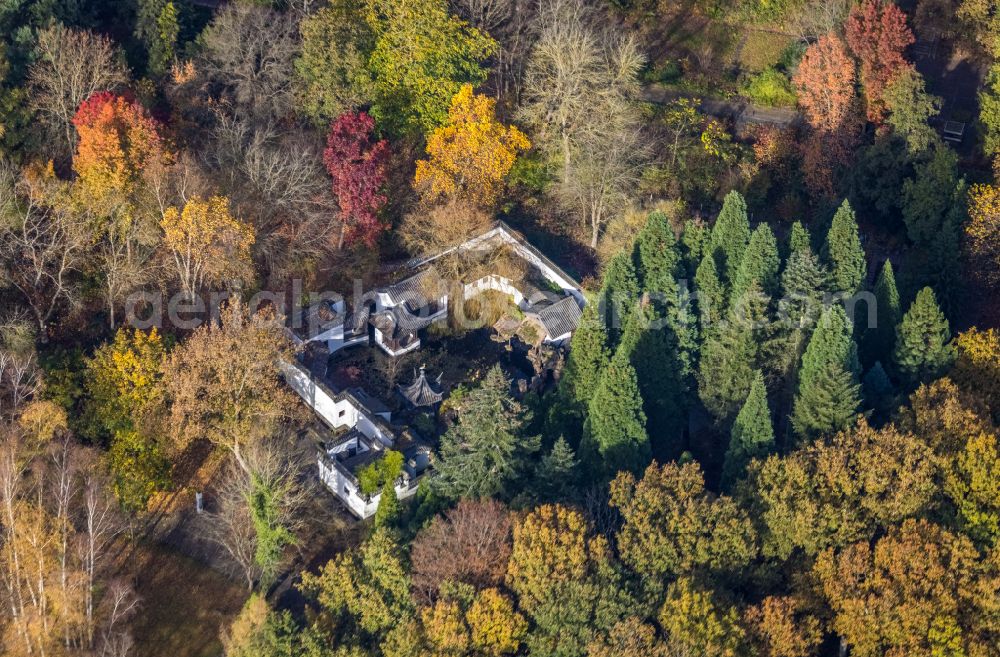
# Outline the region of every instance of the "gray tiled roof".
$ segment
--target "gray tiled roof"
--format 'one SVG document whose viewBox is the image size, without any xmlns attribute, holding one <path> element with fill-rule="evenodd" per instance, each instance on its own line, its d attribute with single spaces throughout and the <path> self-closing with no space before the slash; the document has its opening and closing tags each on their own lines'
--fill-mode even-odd
<svg viewBox="0 0 1000 657">
<path fill-rule="evenodd" d="M 435 404 L 442 400 L 442 393 L 434 388 L 427 379 L 424 368 L 421 367 L 419 374 L 412 384 L 405 386 L 401 385 L 397 386 L 401 395 L 415 407 L 427 406 Z"/>
<path fill-rule="evenodd" d="M 568 296 L 557 302 L 533 312 L 542 324 L 550 338 L 555 338 L 575 330 L 578 324 L 582 314 L 581 310 L 575 298 Z"/>
<path fill-rule="evenodd" d="M 402 304 L 408 301 L 415 302 L 415 306 L 423 306 L 441 296 L 447 291 L 444 284 L 432 268 L 428 268 L 404 280 L 381 289 L 390 299 L 394 305 Z"/>
</svg>

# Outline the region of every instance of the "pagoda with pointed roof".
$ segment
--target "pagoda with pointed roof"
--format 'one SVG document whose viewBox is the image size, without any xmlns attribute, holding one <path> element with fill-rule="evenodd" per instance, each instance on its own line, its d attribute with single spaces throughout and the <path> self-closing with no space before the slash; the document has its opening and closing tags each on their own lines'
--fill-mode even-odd
<svg viewBox="0 0 1000 657">
<path fill-rule="evenodd" d="M 440 375 L 436 386 L 431 383 L 426 377 L 425 366 L 422 365 L 414 381 L 408 386 L 397 386 L 399 393 L 414 407 L 430 406 L 441 402 L 443 397 L 440 391 Z"/>
</svg>

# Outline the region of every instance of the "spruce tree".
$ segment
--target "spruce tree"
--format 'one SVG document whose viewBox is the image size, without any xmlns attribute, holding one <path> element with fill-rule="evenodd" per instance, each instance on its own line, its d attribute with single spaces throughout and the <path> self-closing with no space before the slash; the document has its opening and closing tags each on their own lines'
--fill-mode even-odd
<svg viewBox="0 0 1000 657">
<path fill-rule="evenodd" d="M 584 436 L 580 452 L 594 475 L 611 478 L 619 471 L 641 472 L 652 456 L 646 428 L 646 419 L 635 370 L 627 359 L 616 357 L 605 369 L 589 405 L 588 415 L 584 425 Z"/>
<path fill-rule="evenodd" d="M 725 291 L 719 275 L 717 263 L 710 253 L 706 253 L 698 267 L 695 277 L 695 289 L 697 297 L 697 306 L 700 323 L 702 341 L 712 331 L 725 314 Z"/>
<path fill-rule="evenodd" d="M 738 299 L 748 290 L 753 282 L 757 282 L 765 294 L 772 295 L 777 291 L 778 277 L 781 264 L 777 242 L 773 233 L 768 225 L 760 224 L 751 235 L 749 243 L 745 252 L 732 288 L 731 299 Z"/>
<path fill-rule="evenodd" d="M 644 293 L 661 295 L 672 298 L 676 296 L 677 288 L 677 278 L 681 270 L 680 254 L 676 239 L 667 217 L 664 213 L 657 211 L 650 213 L 645 226 L 636 238 L 635 249 L 635 261 L 640 287 Z"/>
<path fill-rule="evenodd" d="M 663 326 L 662 331 L 671 333 L 669 344 L 677 356 L 676 362 L 682 378 L 690 377 L 698 346 L 696 325 L 686 281 L 681 286 L 677 278 L 684 276 L 679 247 L 666 216 L 661 212 L 652 212 L 645 227 L 636 240 L 635 256 L 642 294 L 649 295 L 651 310 Z"/>
<path fill-rule="evenodd" d="M 710 235 L 710 230 L 703 222 L 689 219 L 685 222 L 684 229 L 680 239 L 680 247 L 684 272 L 684 276 L 689 280 L 694 278 L 697 269 L 709 247 Z"/>
<path fill-rule="evenodd" d="M 776 401 L 781 409 L 787 408 L 794 394 L 798 368 L 809 337 L 824 308 L 824 298 L 829 286 L 829 274 L 809 247 L 804 247 L 791 254 L 782 276 L 782 297 L 778 305 L 779 321 L 775 322 L 762 346 L 762 362 L 769 375 L 782 381 Z"/>
<path fill-rule="evenodd" d="M 803 250 L 812 248 L 811 236 L 807 228 L 801 222 L 797 221 L 792 224 L 789 236 L 789 247 L 788 251 L 790 256 L 795 253 Z"/>
<path fill-rule="evenodd" d="M 638 279 L 634 263 L 630 253 L 620 252 L 610 260 L 605 273 L 599 301 L 606 323 L 609 346 L 614 349 L 620 338 L 624 322 L 638 300 L 640 291 Z"/>
<path fill-rule="evenodd" d="M 895 392 L 891 382 L 880 361 L 876 361 L 870 370 L 865 374 L 862 384 L 866 405 L 871 408 L 881 417 L 891 411 L 891 404 Z"/>
<path fill-rule="evenodd" d="M 894 353 L 894 362 L 900 375 L 905 382 L 912 386 L 938 378 L 949 368 L 954 358 L 949 324 L 939 307 L 932 289 L 926 286 L 917 295 L 913 303 L 907 311 L 897 329 Z"/>
<path fill-rule="evenodd" d="M 833 218 L 825 243 L 825 255 L 831 269 L 834 294 L 855 295 L 861 288 L 866 276 L 866 263 L 865 256 L 861 243 L 855 216 L 849 202 L 845 199 Z"/>
<path fill-rule="evenodd" d="M 952 193 L 960 183 L 957 165 L 958 159 L 954 150 L 942 142 L 930 149 L 929 157 L 922 158 L 913 165 L 914 176 L 904 181 L 900 196 L 901 209 L 908 236 L 918 246 L 925 247 L 934 243 L 939 237 L 943 225 L 947 220 L 954 199 Z"/>
<path fill-rule="evenodd" d="M 677 459 L 683 449 L 683 434 L 687 419 L 686 399 L 688 394 L 686 382 L 686 363 L 678 348 L 678 340 L 671 327 L 654 308 L 653 304 L 645 303 L 630 317 L 615 357 L 627 359 L 635 369 L 648 425 L 656 430 L 651 437 L 651 446 L 657 458 L 665 460 Z"/>
<path fill-rule="evenodd" d="M 750 229 L 745 200 L 739 192 L 733 190 L 726 195 L 722 208 L 711 233 L 710 250 L 716 261 L 721 278 L 727 288 L 733 285 L 750 238 Z"/>
<path fill-rule="evenodd" d="M 573 450 L 564 437 L 560 436 L 556 441 L 550 451 L 543 456 L 536 469 L 533 494 L 538 503 L 552 503 L 565 501 L 571 499 L 578 488 L 579 480 L 579 463 Z"/>
<path fill-rule="evenodd" d="M 611 355 L 608 346 L 608 341 L 605 323 L 598 317 L 596 304 L 588 303 L 584 309 L 579 324 L 573 334 L 566 366 L 565 381 L 573 398 L 584 407 L 588 404 L 600 378 L 601 373 L 610 360 Z"/>
<path fill-rule="evenodd" d="M 775 437 L 768 405 L 763 373 L 757 369 L 752 383 L 749 394 L 734 422 L 730 434 L 730 442 L 724 461 L 722 479 L 723 488 L 730 489 L 733 483 L 744 475 L 746 467 L 753 458 L 762 458 L 775 451 Z"/>
<path fill-rule="evenodd" d="M 829 285 L 829 274 L 808 246 L 792 252 L 781 278 L 782 303 L 780 308 L 792 328 L 810 328 L 820 314 L 825 294 Z"/>
<path fill-rule="evenodd" d="M 871 363 L 890 357 L 893 352 L 896 328 L 901 320 L 901 305 L 891 261 L 886 260 L 878 276 L 874 289 L 876 326 L 867 328 L 864 335 L 863 342 L 865 361 Z"/>
<path fill-rule="evenodd" d="M 718 425 L 727 425 L 737 413 L 748 395 L 753 379 L 758 355 L 759 339 L 758 331 L 754 327 L 764 324 L 764 307 L 757 301 L 760 294 L 758 285 L 754 284 L 741 301 L 737 302 L 730 310 L 725 321 L 705 337 L 699 362 L 698 387 L 699 397 Z"/>
<path fill-rule="evenodd" d="M 481 385 L 468 393 L 460 408 L 458 422 L 442 437 L 439 461 L 436 465 L 438 474 L 433 481 L 442 495 L 449 499 L 489 497 L 510 491 L 512 484 L 524 474 L 526 465 L 539 447 L 538 436 L 525 436 L 525 429 L 530 421 L 530 412 L 510 394 L 510 381 L 497 364 L 488 371 Z"/>
<path fill-rule="evenodd" d="M 856 415 L 860 401 L 859 366 L 856 346 L 852 337 L 852 327 L 843 308 L 835 304 L 824 313 L 810 339 L 802 359 L 791 421 L 797 436 L 803 441 L 843 429 L 850 425 Z"/>
</svg>

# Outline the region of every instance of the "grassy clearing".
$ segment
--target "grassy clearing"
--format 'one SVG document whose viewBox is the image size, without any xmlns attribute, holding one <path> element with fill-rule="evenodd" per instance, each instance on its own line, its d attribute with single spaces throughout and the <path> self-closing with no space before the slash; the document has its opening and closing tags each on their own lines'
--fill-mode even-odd
<svg viewBox="0 0 1000 657">
<path fill-rule="evenodd" d="M 151 657 L 218 657 L 223 649 L 218 635 L 221 627 L 227 627 L 241 608 L 248 596 L 245 588 L 195 560 L 159 545 L 145 545 L 140 548 L 136 561 L 138 576 L 138 593 L 142 601 L 142 607 L 133 627 L 137 645 L 136 654 Z"/>
<path fill-rule="evenodd" d="M 755 30 L 749 30 L 740 51 L 738 61 L 740 68 L 747 72 L 757 73 L 774 66 L 780 62 L 783 53 L 795 39 L 786 35 L 772 32 Z"/>
</svg>

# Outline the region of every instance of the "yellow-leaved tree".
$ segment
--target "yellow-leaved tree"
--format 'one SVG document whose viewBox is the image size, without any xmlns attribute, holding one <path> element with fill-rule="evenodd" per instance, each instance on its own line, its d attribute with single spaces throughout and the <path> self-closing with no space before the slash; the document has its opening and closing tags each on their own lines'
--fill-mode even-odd
<svg viewBox="0 0 1000 657">
<path fill-rule="evenodd" d="M 1000 332 L 992 328 L 983 331 L 973 327 L 958 336 L 956 340 L 956 360 L 950 376 L 952 380 L 965 390 L 975 395 L 989 405 L 996 419 L 1000 420 Z"/>
<path fill-rule="evenodd" d="M 164 234 L 164 242 L 171 251 L 181 286 L 185 294 L 191 297 L 206 285 L 228 282 L 246 282 L 252 279 L 254 273 L 250 251 L 255 239 L 254 228 L 234 217 L 230 212 L 228 198 L 214 195 L 206 201 L 196 196 L 188 200 L 182 210 L 172 206 L 164 212 L 161 223 Z"/>
<path fill-rule="evenodd" d="M 986 284 L 992 286 L 1000 285 L 1000 188 L 986 184 L 977 184 L 970 187 L 968 207 L 969 220 L 965 226 L 966 240 L 966 251 L 973 265 L 971 272 Z"/>
<path fill-rule="evenodd" d="M 488 208 L 495 204 L 503 188 L 503 184 L 519 153 L 531 147 L 526 136 L 514 126 L 506 126 L 495 118 L 495 100 L 483 95 L 475 94 L 471 85 L 465 83 L 451 101 L 447 124 L 434 130 L 428 138 L 426 150 L 429 159 L 417 161 L 414 185 L 425 200 L 460 199 L 479 207 Z"/>
</svg>

